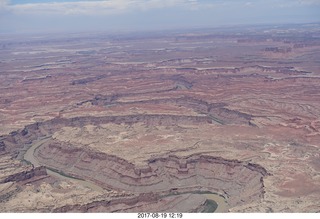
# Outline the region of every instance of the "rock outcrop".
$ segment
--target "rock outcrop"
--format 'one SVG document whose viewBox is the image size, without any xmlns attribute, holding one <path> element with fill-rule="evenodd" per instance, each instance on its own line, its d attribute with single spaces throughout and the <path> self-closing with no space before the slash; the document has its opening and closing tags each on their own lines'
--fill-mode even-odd
<svg viewBox="0 0 320 219">
<path fill-rule="evenodd" d="M 14 182 L 18 182 L 23 181 L 29 179 L 33 177 L 47 175 L 46 168 L 43 166 L 39 167 L 37 167 L 30 169 L 32 170 L 26 171 L 25 171 L 13 174 L 8 177 L 1 182 L 0 183 Z"/>
</svg>

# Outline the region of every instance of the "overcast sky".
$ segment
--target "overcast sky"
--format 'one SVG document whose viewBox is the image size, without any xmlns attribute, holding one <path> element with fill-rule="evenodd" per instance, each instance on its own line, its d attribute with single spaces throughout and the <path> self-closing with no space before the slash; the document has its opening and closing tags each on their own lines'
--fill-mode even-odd
<svg viewBox="0 0 320 219">
<path fill-rule="evenodd" d="M 159 30 L 164 29 L 196 27 L 213 27 L 227 25 L 247 24 L 292 23 L 320 22 L 320 0 L 10 0 L 0 0 L 0 33 L 24 32 L 87 31 Z"/>
</svg>

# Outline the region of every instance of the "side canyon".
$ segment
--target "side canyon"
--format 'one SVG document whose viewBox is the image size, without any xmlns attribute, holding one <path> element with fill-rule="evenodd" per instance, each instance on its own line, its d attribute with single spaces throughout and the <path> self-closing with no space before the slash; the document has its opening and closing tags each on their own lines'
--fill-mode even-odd
<svg viewBox="0 0 320 219">
<path fill-rule="evenodd" d="M 312 27 L 299 25 L 294 30 L 285 27 L 257 29 L 249 33 L 244 29 L 229 31 L 221 29 L 199 30 L 191 34 L 185 31 L 162 34 L 136 35 L 132 38 L 125 35 L 82 35 L 62 36 L 56 39 L 49 36 L 40 39 L 4 38 L 0 42 L 3 49 L 0 53 L 0 122 L 0 212 L 320 212 L 320 206 L 320 94 L 320 68 L 318 59 L 320 52 L 319 26 Z M 305 30 L 310 31 L 301 37 Z"/>
</svg>

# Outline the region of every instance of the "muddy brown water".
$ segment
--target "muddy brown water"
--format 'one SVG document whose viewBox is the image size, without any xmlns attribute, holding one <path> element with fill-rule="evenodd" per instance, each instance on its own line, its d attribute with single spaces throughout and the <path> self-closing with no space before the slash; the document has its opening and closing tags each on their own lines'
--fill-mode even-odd
<svg viewBox="0 0 320 219">
<path fill-rule="evenodd" d="M 64 180 L 70 181 L 76 184 L 79 184 L 86 187 L 96 191 L 102 192 L 106 191 L 103 188 L 89 181 L 84 180 L 80 179 L 77 179 L 71 176 L 68 177 L 66 174 L 62 174 L 57 171 L 49 170 L 51 169 L 46 168 L 47 174 L 56 178 L 58 178 Z M 23 157 L 24 159 L 25 160 L 31 163 L 36 167 L 41 166 L 40 162 L 37 159 L 34 155 L 35 151 L 36 150 L 42 145 L 48 141 L 51 137 L 52 136 L 47 136 L 45 137 L 40 139 L 33 142 L 31 146 L 26 152 Z M 205 196 L 207 200 L 211 200 L 217 203 L 217 207 L 215 211 L 213 212 L 217 213 L 221 213 L 229 211 L 228 210 L 228 205 L 225 199 L 221 196 L 217 194 L 209 193 L 201 193 L 201 195 Z"/>
</svg>

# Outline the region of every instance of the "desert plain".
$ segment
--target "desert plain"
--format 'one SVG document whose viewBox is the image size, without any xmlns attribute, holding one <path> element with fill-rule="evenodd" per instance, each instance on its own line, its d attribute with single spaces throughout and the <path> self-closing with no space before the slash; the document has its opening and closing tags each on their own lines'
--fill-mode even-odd
<svg viewBox="0 0 320 219">
<path fill-rule="evenodd" d="M 0 35 L 0 212 L 320 212 L 320 24 L 305 24 L 301 25 L 269 25 L 138 33 L 95 33 L 43 35 L 38 36 Z"/>
</svg>

